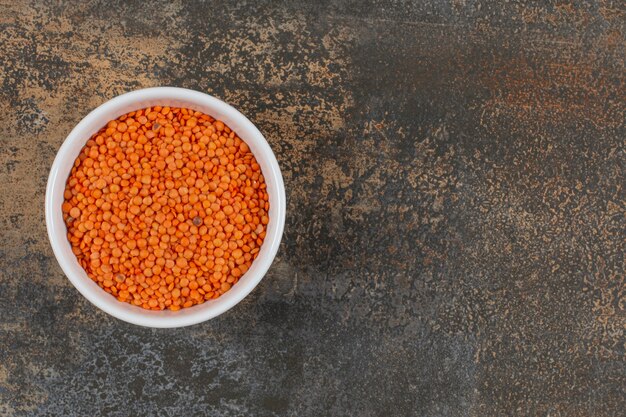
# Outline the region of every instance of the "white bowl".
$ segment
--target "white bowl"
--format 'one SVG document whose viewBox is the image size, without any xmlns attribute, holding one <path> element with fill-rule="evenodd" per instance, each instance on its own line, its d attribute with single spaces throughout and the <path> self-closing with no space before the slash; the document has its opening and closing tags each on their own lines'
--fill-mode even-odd
<svg viewBox="0 0 626 417">
<path fill-rule="evenodd" d="M 161 328 L 181 327 L 206 321 L 223 313 L 238 303 L 255 288 L 269 268 L 278 250 L 284 226 L 286 207 L 284 184 L 278 163 L 267 141 L 257 128 L 243 115 L 231 106 L 212 96 L 199 92 L 180 88 L 158 87 L 140 90 L 121 95 L 101 105 L 86 116 L 70 133 L 59 150 L 52 166 L 47 185 L 45 204 L 47 230 L 54 253 L 62 269 L 78 291 L 97 307 L 116 318 L 142 326 Z M 74 162 L 86 142 L 108 122 L 128 112 L 157 105 L 190 108 L 204 113 L 222 121 L 247 143 L 258 161 L 266 182 L 270 206 L 266 237 L 257 257 L 250 268 L 230 290 L 218 298 L 195 306 L 177 311 L 151 311 L 120 301 L 106 292 L 90 279 L 73 254 L 62 215 L 63 196 L 66 182 Z"/>
</svg>

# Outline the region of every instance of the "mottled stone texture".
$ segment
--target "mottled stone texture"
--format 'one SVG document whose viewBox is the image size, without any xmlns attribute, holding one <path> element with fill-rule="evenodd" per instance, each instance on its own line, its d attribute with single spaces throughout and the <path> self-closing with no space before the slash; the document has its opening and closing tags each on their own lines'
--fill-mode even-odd
<svg viewBox="0 0 626 417">
<path fill-rule="evenodd" d="M 349 1 L 241 2 L 238 6 L 217 2 L 3 2 L 0 11 L 0 416 L 6 416 L 461 416 L 619 416 L 626 408 L 625 311 L 625 218 L 624 167 L 626 91 L 626 6 L 622 1 L 536 2 L 471 0 L 410 2 L 382 0 L 370 4 Z M 221 317 L 190 328 L 163 330 L 140 328 L 109 317 L 83 299 L 60 271 L 47 241 L 43 208 L 47 172 L 65 136 L 91 109 L 119 93 L 157 85 L 175 85 L 208 92 L 233 104 L 255 122 L 275 150 L 286 182 L 288 211 L 284 240 L 275 263 L 262 283 L 245 301 Z"/>
</svg>

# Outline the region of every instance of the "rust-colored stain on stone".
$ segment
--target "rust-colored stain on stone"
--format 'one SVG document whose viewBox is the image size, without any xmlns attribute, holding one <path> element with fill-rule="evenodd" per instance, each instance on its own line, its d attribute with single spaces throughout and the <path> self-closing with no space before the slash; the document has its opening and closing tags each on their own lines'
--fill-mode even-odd
<svg viewBox="0 0 626 417">
<path fill-rule="evenodd" d="M 624 167 L 626 92 L 625 6 L 613 1 L 554 3 L 471 1 L 382 2 L 369 4 L 335 0 L 319 4 L 256 2 L 234 5 L 211 2 L 40 2 L 1 2 L 0 20 L 0 310 L 0 416 L 250 415 L 467 416 L 515 415 L 618 416 L 626 406 L 625 218 Z M 260 286 L 235 309 L 212 321 L 191 328 L 157 331 L 128 325 L 105 315 L 81 297 L 61 272 L 48 245 L 43 210 L 47 173 L 66 134 L 94 107 L 123 92 L 158 85 L 174 85 L 208 92 L 235 105 L 257 125 L 273 147 L 282 169 L 288 196 L 288 219 L 279 256 Z"/>
</svg>

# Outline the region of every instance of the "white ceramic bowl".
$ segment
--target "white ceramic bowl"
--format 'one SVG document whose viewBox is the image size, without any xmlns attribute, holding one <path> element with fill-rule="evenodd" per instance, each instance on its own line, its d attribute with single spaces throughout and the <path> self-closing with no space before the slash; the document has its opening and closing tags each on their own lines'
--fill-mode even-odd
<svg viewBox="0 0 626 417">
<path fill-rule="evenodd" d="M 161 328 L 181 327 L 205 321 L 223 313 L 238 303 L 255 288 L 269 268 L 277 252 L 283 231 L 286 209 L 284 184 L 278 163 L 268 143 L 261 133 L 245 116 L 229 105 L 207 94 L 186 89 L 169 87 L 158 87 L 139 90 L 118 96 L 100 106 L 87 115 L 70 133 L 59 150 L 52 166 L 47 185 L 45 207 L 48 235 L 55 255 L 62 269 L 78 291 L 97 307 L 116 318 L 142 326 Z M 270 205 L 268 226 L 265 239 L 257 257 L 250 268 L 230 290 L 218 298 L 195 306 L 177 311 L 151 311 L 119 301 L 102 289 L 88 277 L 72 252 L 61 210 L 66 181 L 76 158 L 89 138 L 108 122 L 128 112 L 156 105 L 190 108 L 202 112 L 222 121 L 237 133 L 249 146 L 260 166 L 266 182 Z"/>
</svg>

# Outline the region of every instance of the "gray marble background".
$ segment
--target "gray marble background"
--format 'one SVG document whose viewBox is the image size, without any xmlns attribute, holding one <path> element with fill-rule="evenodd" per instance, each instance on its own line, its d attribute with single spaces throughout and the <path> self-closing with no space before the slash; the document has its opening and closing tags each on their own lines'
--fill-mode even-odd
<svg viewBox="0 0 626 417">
<path fill-rule="evenodd" d="M 620 416 L 626 407 L 625 312 L 625 196 L 624 191 L 626 7 L 622 1 L 551 2 L 462 0 L 410 2 L 389 0 L 296 2 L 154 2 L 150 1 L 0 2 L 0 416 Z M 56 152 L 72 127 L 94 107 L 122 92 L 158 85 L 182 86 L 213 94 L 240 109 L 263 131 L 279 159 L 286 183 L 288 210 L 284 239 L 276 261 L 259 288 L 224 316 L 189 328 L 162 331 L 137 327 L 106 316 L 81 297 L 59 269 L 47 240 L 43 209 L 46 179 Z"/>
</svg>

